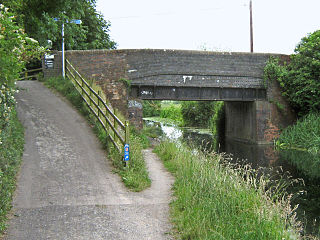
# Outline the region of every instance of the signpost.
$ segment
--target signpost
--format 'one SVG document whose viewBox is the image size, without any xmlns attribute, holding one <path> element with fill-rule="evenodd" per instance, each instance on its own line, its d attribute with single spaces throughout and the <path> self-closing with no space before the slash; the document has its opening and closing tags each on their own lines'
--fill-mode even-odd
<svg viewBox="0 0 320 240">
<path fill-rule="evenodd" d="M 62 75 L 64 79 L 65 77 L 65 51 L 64 34 L 64 24 L 67 23 L 71 23 L 78 24 L 78 25 L 82 23 L 82 21 L 78 19 L 74 19 L 69 21 L 67 20 L 62 20 Z M 57 18 L 54 18 L 55 21 L 59 21 L 61 19 Z"/>
</svg>

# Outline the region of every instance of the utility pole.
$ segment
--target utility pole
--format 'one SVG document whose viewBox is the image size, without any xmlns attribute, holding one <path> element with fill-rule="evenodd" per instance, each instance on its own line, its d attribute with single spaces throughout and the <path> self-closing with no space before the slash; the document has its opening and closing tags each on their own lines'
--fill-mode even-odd
<svg viewBox="0 0 320 240">
<path fill-rule="evenodd" d="M 253 23 L 252 8 L 252 0 L 250 0 L 250 50 L 252 54 L 253 51 Z"/>
</svg>

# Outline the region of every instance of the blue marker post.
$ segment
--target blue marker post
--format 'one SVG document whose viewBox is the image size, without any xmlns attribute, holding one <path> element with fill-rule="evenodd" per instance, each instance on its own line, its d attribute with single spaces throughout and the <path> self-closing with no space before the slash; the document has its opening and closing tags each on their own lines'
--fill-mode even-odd
<svg viewBox="0 0 320 240">
<path fill-rule="evenodd" d="M 125 144 L 124 147 L 124 160 L 126 167 L 129 160 L 129 144 Z"/>
</svg>

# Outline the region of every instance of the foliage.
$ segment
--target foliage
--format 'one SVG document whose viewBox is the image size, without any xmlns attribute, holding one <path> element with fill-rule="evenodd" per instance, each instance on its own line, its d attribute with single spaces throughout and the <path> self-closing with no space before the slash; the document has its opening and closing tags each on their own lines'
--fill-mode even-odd
<svg viewBox="0 0 320 240">
<path fill-rule="evenodd" d="M 2 85 L 0 89 L 0 145 L 2 141 L 1 134 L 1 130 L 7 128 L 5 127 L 9 124 L 9 120 L 11 119 L 12 110 L 13 110 L 16 103 L 14 96 L 14 95 L 16 91 L 13 89 L 5 87 L 5 85 Z"/>
<path fill-rule="evenodd" d="M 20 73 L 24 68 L 26 63 L 34 57 L 38 57 L 44 52 L 44 48 L 40 48 L 37 41 L 27 36 L 22 28 L 18 24 L 15 15 L 9 11 L 10 10 L 0 3 L 0 190 L 0 234 L 6 229 L 6 215 L 11 208 L 12 196 L 15 189 L 16 174 L 17 174 L 21 160 L 21 156 L 23 151 L 24 139 L 24 130 L 22 126 L 19 122 L 16 115 L 15 108 L 16 102 L 14 96 L 15 92 L 15 82 L 19 77 Z M 22 3 L 18 1 L 10 5 L 14 6 Z"/>
<path fill-rule="evenodd" d="M 163 132 L 160 126 L 160 123 L 153 122 L 152 126 L 151 124 L 145 124 L 142 131 L 143 135 L 145 135 L 147 137 L 154 139 L 158 138 L 163 135 Z"/>
<path fill-rule="evenodd" d="M 57 50 L 61 48 L 61 31 L 62 21 L 77 19 L 82 19 L 82 25 L 70 24 L 65 24 L 65 35 L 66 49 L 99 49 L 103 48 L 110 49 L 114 49 L 116 46 L 115 42 L 110 39 L 109 32 L 110 23 L 104 20 L 103 16 L 95 10 L 96 4 L 96 0 L 59 0 L 55 1 L 45 0 L 27 0 L 23 1 L 19 0 L 17 4 L 10 4 L 11 6 L 20 17 L 20 21 L 24 26 L 27 33 L 32 37 L 38 40 L 42 46 L 46 46 L 48 38 L 53 41 L 53 49 Z M 61 21 L 56 22 L 53 18 L 59 18 Z M 13 2 L 7 0 L 4 2 Z"/>
<path fill-rule="evenodd" d="M 130 190 L 135 191 L 141 191 L 150 186 L 151 182 L 149 177 L 143 157 L 142 152 L 143 147 L 147 147 L 148 143 L 146 138 L 133 130 L 131 130 L 130 137 L 130 159 L 131 157 L 129 168 L 124 168 L 122 157 L 114 148 L 108 137 L 98 121 L 97 121 L 83 102 L 81 96 L 78 92 L 74 87 L 71 81 L 66 78 L 66 79 L 60 77 L 56 78 L 50 78 L 46 80 L 45 84 L 50 87 L 54 88 L 68 98 L 72 104 L 74 104 L 81 113 L 86 116 L 89 122 L 97 136 L 103 145 L 108 148 L 109 154 L 114 167 L 115 167 L 114 171 L 118 173 L 121 176 L 124 183 Z"/>
<path fill-rule="evenodd" d="M 287 148 L 305 151 L 316 154 L 320 154 L 320 113 L 311 113 L 298 120 L 296 124 L 285 129 L 281 134 L 276 144 L 282 148 Z"/>
<path fill-rule="evenodd" d="M 304 115 L 309 112 L 320 111 L 320 30 L 319 30 L 303 38 L 296 48 L 295 53 L 291 57 L 290 63 L 285 66 L 279 66 L 277 59 L 271 59 L 267 65 L 265 71 L 265 78 L 268 80 L 278 80 L 282 89 L 283 95 L 287 97 L 292 106 L 300 115 Z"/>
<path fill-rule="evenodd" d="M 173 187 L 174 193 L 174 199 L 170 206 L 171 208 L 171 216 L 177 235 L 177 239 L 298 239 L 299 226 L 295 221 L 295 217 L 290 206 L 290 197 L 283 196 L 281 192 L 282 187 L 279 182 L 271 188 L 270 181 L 266 176 L 259 174 L 249 167 L 232 167 L 227 164 L 220 164 L 223 160 L 223 156 L 215 153 L 205 155 L 199 151 L 193 151 L 182 146 L 178 147 L 173 142 L 162 142 L 155 150 L 164 162 L 165 166 L 173 173 L 176 179 Z M 273 195 L 276 191 L 279 195 Z"/>
<path fill-rule="evenodd" d="M 16 187 L 16 175 L 19 169 L 21 161 L 21 157 L 23 152 L 24 142 L 24 130 L 16 115 L 15 107 L 13 106 L 10 112 L 10 116 L 6 122 L 6 124 L 1 126 L 0 131 L 0 136 L 1 140 L 0 147 L 0 209 L 0 236 L 6 228 L 7 215 L 10 210 L 12 206 L 12 201 L 13 193 Z"/>
<path fill-rule="evenodd" d="M 160 116 L 161 107 L 161 103 L 160 101 L 148 100 L 144 100 L 143 103 L 143 117 L 149 117 Z"/>
<path fill-rule="evenodd" d="M 169 119 L 174 121 L 174 122 L 178 124 L 182 124 L 183 121 L 181 113 L 181 109 L 180 104 L 170 104 L 167 106 L 162 106 L 161 108 L 160 117 L 163 118 Z"/>
<path fill-rule="evenodd" d="M 219 149 L 219 143 L 222 143 L 224 139 L 225 129 L 225 113 L 224 102 L 220 101 L 218 101 L 214 103 L 214 113 L 210 120 L 210 128 L 214 136 L 213 141 L 214 148 L 217 152 Z"/>
<path fill-rule="evenodd" d="M 214 110 L 214 102 L 205 101 L 197 101 L 199 102 L 191 101 L 185 101 L 187 102 L 182 102 L 181 110 L 183 121 L 185 126 L 204 127 L 209 127 L 209 121 L 212 116 L 213 116 Z"/>
<path fill-rule="evenodd" d="M 146 138 L 142 135 L 133 130 L 130 135 L 130 159 L 128 168 L 124 168 L 122 160 L 122 156 L 120 156 L 118 152 L 110 146 L 112 150 L 111 149 L 112 163 L 116 167 L 115 172 L 119 173 L 126 187 L 127 187 L 132 191 L 138 192 L 150 187 L 151 183 L 145 163 L 142 151 L 143 147 L 147 145 Z"/>
<path fill-rule="evenodd" d="M 320 113 L 310 113 L 298 120 L 296 124 L 285 129 L 281 134 L 279 138 L 276 143 L 276 146 L 280 149 L 287 150 L 280 152 L 284 155 L 285 154 L 288 158 L 298 169 L 302 170 L 305 174 L 314 178 L 320 177 L 319 167 L 320 167 Z"/>
<path fill-rule="evenodd" d="M 131 86 L 132 80 L 130 80 L 125 78 L 121 78 L 120 77 L 119 82 L 122 82 L 127 89 L 130 90 Z"/>
<path fill-rule="evenodd" d="M 279 62 L 279 58 L 271 57 L 270 57 L 264 69 L 264 84 L 266 88 L 274 81 L 278 80 L 279 82 L 283 82 L 286 77 L 288 73 L 285 65 L 281 65 Z"/>
<path fill-rule="evenodd" d="M 5 6 L 0 4 L 0 67 L 0 85 L 4 84 L 8 87 L 14 87 L 14 83 L 19 77 L 20 72 L 24 69 L 26 62 L 27 62 L 36 57 L 40 57 L 40 55 L 44 52 L 44 48 L 40 48 L 37 41 L 27 36 L 24 31 L 15 21 L 15 15 L 8 10 Z"/>
</svg>

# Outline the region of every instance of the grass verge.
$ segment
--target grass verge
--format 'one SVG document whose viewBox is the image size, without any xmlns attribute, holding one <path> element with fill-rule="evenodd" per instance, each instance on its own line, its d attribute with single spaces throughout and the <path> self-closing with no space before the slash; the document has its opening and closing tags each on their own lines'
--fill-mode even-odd
<svg viewBox="0 0 320 240">
<path fill-rule="evenodd" d="M 15 110 L 12 110 L 11 116 L 6 125 L 0 132 L 2 137 L 2 144 L 0 144 L 0 205 L 0 235 L 3 233 L 7 226 L 6 225 L 7 215 L 10 210 L 12 206 L 12 201 L 13 193 L 16 187 L 16 175 L 19 169 L 24 148 L 24 129 L 17 117 Z"/>
<path fill-rule="evenodd" d="M 290 126 L 283 131 L 280 136 L 275 145 L 281 150 L 280 154 L 283 158 L 287 159 L 301 171 L 305 175 L 311 178 L 320 179 L 320 113 L 310 113 L 301 119 L 297 121 L 296 125 Z"/>
<path fill-rule="evenodd" d="M 111 142 L 108 139 L 108 137 L 98 121 L 96 121 L 93 115 L 85 104 L 82 99 L 81 96 L 70 81 L 66 77 L 66 79 L 59 77 L 57 78 L 52 78 L 46 79 L 44 83 L 47 87 L 55 89 L 67 98 L 88 120 L 94 131 L 101 142 L 107 149 L 112 161 L 114 168 L 115 166 L 114 172 L 118 173 L 121 177 L 126 187 L 133 191 L 141 191 L 145 189 L 151 185 L 151 180 L 150 180 L 142 154 L 142 149 L 148 145 L 146 138 L 131 129 L 130 136 L 130 158 L 131 156 L 129 168 L 124 168 L 122 158 L 113 147 Z"/>
<path fill-rule="evenodd" d="M 310 113 L 301 119 L 297 121 L 296 125 L 290 126 L 283 131 L 276 144 L 281 148 L 287 149 L 291 149 L 305 151 L 316 154 L 320 154 L 320 113 Z M 320 157 L 319 160 L 320 162 Z"/>
<path fill-rule="evenodd" d="M 248 168 L 239 168 L 235 169 L 225 164 L 221 164 L 222 156 L 214 153 L 205 155 L 200 152 L 195 152 L 182 146 L 178 148 L 173 142 L 162 142 L 155 150 L 162 160 L 169 171 L 173 173 L 176 179 L 173 189 L 174 189 L 175 200 L 171 204 L 171 218 L 174 224 L 178 239 L 296 239 L 300 238 L 297 233 L 298 225 L 295 221 L 295 216 L 291 210 L 289 201 L 285 197 L 280 195 L 276 197 L 270 193 L 279 187 L 268 188 L 269 181 L 262 176 L 258 178 L 252 169 Z"/>
</svg>

